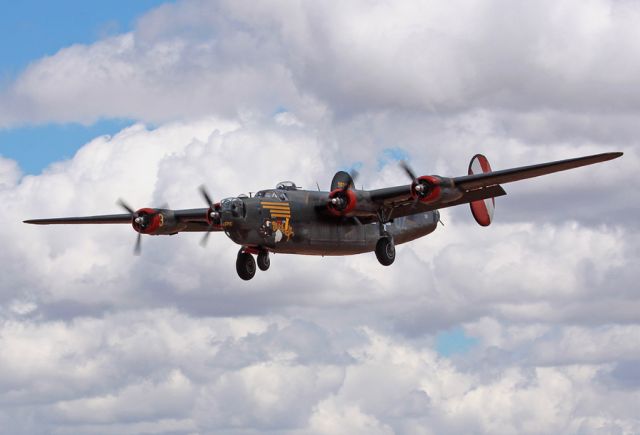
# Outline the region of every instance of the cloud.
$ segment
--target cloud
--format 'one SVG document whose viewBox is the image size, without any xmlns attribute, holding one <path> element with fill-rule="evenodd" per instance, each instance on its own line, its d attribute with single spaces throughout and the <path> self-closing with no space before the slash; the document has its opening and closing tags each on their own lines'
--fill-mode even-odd
<svg viewBox="0 0 640 435">
<path fill-rule="evenodd" d="M 54 423 L 62 433 L 133 433 L 143 427 L 158 433 L 199 431 L 209 433 L 272 429 L 288 433 L 335 433 L 336 428 L 347 427 L 351 433 L 465 433 L 472 427 L 483 433 L 529 433 L 552 432 L 569 428 L 573 432 L 596 433 L 602 422 L 590 416 L 597 414 L 621 429 L 634 432 L 639 427 L 632 408 L 623 404 L 637 394 L 632 390 L 600 391 L 599 386 L 601 373 L 618 373 L 603 365 L 578 365 L 529 369 L 497 366 L 498 377 L 485 379 L 460 370 L 430 350 L 365 329 L 356 340 L 338 347 L 351 358 L 328 358 L 312 347 L 285 346 L 279 350 L 270 346 L 273 340 L 288 342 L 289 331 L 310 328 L 334 342 L 339 333 L 306 322 L 269 318 L 194 318 L 170 309 L 109 314 L 100 319 L 80 318 L 68 323 L 11 321 L 2 326 L 3 353 L 0 362 L 2 366 L 3 402 L 13 404 L 0 413 L 3 422 L 15 422 L 25 412 L 36 425 L 30 429 L 41 430 Z M 247 349 L 246 345 L 271 348 L 270 352 L 253 360 L 241 359 L 231 366 L 219 359 Z M 28 400 L 38 395 L 37 405 Z"/>
<path fill-rule="evenodd" d="M 638 193 L 633 182 L 638 164 L 635 84 L 638 10 L 634 3 L 594 1 L 514 5 L 491 1 L 466 4 L 361 2 L 336 4 L 184 1 L 161 6 L 142 17 L 133 32 L 109 37 L 90 45 L 74 45 L 33 63 L 0 96 L 0 125 L 75 121 L 89 123 L 102 117 L 127 117 L 141 121 L 115 135 L 94 138 L 69 160 L 52 164 L 42 174 L 23 176 L 15 161 L 0 159 L 0 390 L 0 426 L 14 433 L 339 433 L 639 433 L 637 414 L 638 381 L 632 366 L 638 359 Z M 487 229 L 476 226 L 466 206 L 443 210 L 444 225 L 428 237 L 399 247 L 395 265 L 383 269 L 372 254 L 341 258 L 274 255 L 270 271 L 243 283 L 232 270 L 238 247 L 220 233 L 212 235 L 206 250 L 198 247 L 199 234 L 143 238 L 143 256 L 130 256 L 136 234 L 127 226 L 34 227 L 21 224 L 25 218 L 120 213 L 115 203 L 120 196 L 136 208 L 167 203 L 173 208 L 204 207 L 197 189 L 204 182 L 216 200 L 269 187 L 287 178 L 306 188 L 327 187 L 335 170 L 358 166 L 365 189 L 408 183 L 394 159 L 405 156 L 419 174 L 464 175 L 471 155 L 482 151 L 497 169 L 620 149 L 626 156 L 600 165 L 505 186 L 509 196 L 498 199 L 495 223 Z M 445 358 L 434 351 L 437 332 L 458 326 L 476 343 L 468 352 Z"/>
<path fill-rule="evenodd" d="M 628 113 L 637 110 L 640 97 L 633 89 L 640 67 L 635 55 L 640 49 L 637 26 L 640 10 L 632 2 L 611 2 L 600 0 L 538 3 L 524 6 L 489 0 L 473 4 L 426 2 L 365 2 L 308 4 L 304 3 L 280 3 L 258 6 L 253 3 L 200 0 L 167 4 L 141 17 L 134 31 L 86 45 L 74 45 L 30 65 L 5 91 L 0 108 L 0 126 L 36 122 L 91 122 L 103 117 L 124 117 L 156 122 L 210 115 L 232 117 L 248 111 L 273 111 L 282 105 L 312 118 L 327 112 L 338 115 L 394 110 L 425 111 L 433 115 L 457 113 L 479 108 L 528 114 L 528 120 L 550 111 L 560 112 L 560 126 L 588 116 L 608 120 L 610 111 Z"/>
<path fill-rule="evenodd" d="M 165 238 L 145 237 L 142 258 L 130 256 L 134 236 L 129 226 L 27 227 L 20 220 L 27 217 L 103 213 L 115 210 L 115 198 L 122 196 L 137 207 L 166 202 L 177 208 L 199 206 L 198 185 L 204 181 L 217 199 L 252 187 L 275 185 L 277 172 L 304 185 L 316 179 L 326 186 L 336 165 L 332 139 L 319 138 L 316 132 L 276 115 L 271 120 L 251 119 L 231 122 L 210 118 L 191 123 L 178 122 L 151 129 L 137 124 L 111 137 L 99 137 L 84 146 L 73 159 L 52 165 L 42 175 L 22 177 L 13 188 L 2 190 L 3 212 L 8 231 L 2 233 L 2 317 L 4 392 L 0 400 L 18 406 L 24 414 L 2 416 L 8 427 L 16 427 L 26 414 L 39 427 L 56 427 L 65 432 L 107 433 L 277 430 L 295 432 L 329 433 L 344 423 L 355 433 L 412 433 L 430 427 L 433 433 L 464 433 L 472 427 L 483 433 L 540 433 L 567 427 L 593 434 L 602 422 L 593 419 L 596 407 L 587 407 L 581 419 L 572 412 L 580 397 L 594 397 L 602 384 L 618 402 L 638 392 L 617 387 L 624 375 L 619 362 L 637 359 L 635 272 L 628 267 L 638 259 L 636 226 L 591 226 L 569 221 L 498 223 L 488 229 L 478 229 L 470 217 L 455 216 L 430 236 L 399 248 L 396 265 L 382 269 L 371 254 L 345 258 L 274 256 L 271 270 L 244 284 L 233 273 L 235 247 L 221 234 L 214 234 L 206 251 L 197 246 L 199 235 L 187 234 Z M 467 334 L 479 340 L 470 353 L 447 360 L 434 353 L 434 334 L 455 325 L 463 325 Z M 637 423 L 626 410 L 609 409 L 603 421 L 632 431 Z M 379 169 L 378 177 L 402 180 L 402 173 L 390 164 Z"/>
<path fill-rule="evenodd" d="M 0 189 L 7 189 L 15 186 L 19 179 L 21 175 L 20 169 L 16 162 L 12 160 L 0 157 Z"/>
</svg>

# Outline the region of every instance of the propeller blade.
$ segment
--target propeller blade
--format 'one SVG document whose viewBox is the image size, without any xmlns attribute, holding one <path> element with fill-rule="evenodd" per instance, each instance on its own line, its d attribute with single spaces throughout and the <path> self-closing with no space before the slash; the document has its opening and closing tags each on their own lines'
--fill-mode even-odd
<svg viewBox="0 0 640 435">
<path fill-rule="evenodd" d="M 207 203 L 207 204 L 209 207 L 213 207 L 214 203 L 207 191 L 206 187 L 203 185 L 202 184 L 199 188 L 200 193 Z"/>
<path fill-rule="evenodd" d="M 352 183 L 354 188 L 355 188 L 355 184 L 359 176 L 359 172 L 355 169 L 353 169 L 350 171 L 350 175 L 352 179 Z"/>
<path fill-rule="evenodd" d="M 200 246 L 204 248 L 207 245 L 210 234 L 213 227 L 214 226 L 210 225 L 207 230 L 200 242 Z"/>
<path fill-rule="evenodd" d="M 142 235 L 139 231 L 136 240 L 136 242 L 134 248 L 134 255 L 139 256 L 141 253 L 141 237 Z"/>
<path fill-rule="evenodd" d="M 135 212 L 122 198 L 118 199 L 117 204 L 124 209 L 131 215 L 133 216 L 135 213 Z"/>
<path fill-rule="evenodd" d="M 411 168 L 406 161 L 402 160 L 401 162 L 400 160 L 400 166 L 411 179 L 412 181 L 416 181 L 417 177 L 415 173 Z"/>
</svg>

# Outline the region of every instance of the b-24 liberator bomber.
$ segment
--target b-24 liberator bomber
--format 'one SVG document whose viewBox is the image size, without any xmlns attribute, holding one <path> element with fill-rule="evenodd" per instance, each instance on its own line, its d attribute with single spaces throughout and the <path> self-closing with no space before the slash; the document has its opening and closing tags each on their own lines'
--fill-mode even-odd
<svg viewBox="0 0 640 435">
<path fill-rule="evenodd" d="M 396 255 L 395 246 L 424 236 L 434 231 L 440 220 L 439 209 L 469 203 L 471 212 L 479 226 L 489 226 L 493 219 L 495 198 L 507 194 L 501 185 L 507 183 L 602 162 L 620 157 L 622 152 L 612 152 L 497 171 L 493 171 L 484 155 L 476 154 L 470 162 L 467 175 L 451 178 L 434 175 L 418 176 L 404 161 L 401 165 L 410 180 L 408 184 L 372 190 L 355 189 L 354 176 L 344 171 L 337 172 L 333 178 L 330 191 L 301 190 L 292 182 L 281 182 L 273 189 L 262 190 L 251 196 L 242 195 L 215 202 L 203 186 L 199 190 L 207 206 L 203 208 L 175 210 L 164 208 L 143 208 L 135 210 L 120 199 L 118 203 L 127 212 L 122 214 L 25 220 L 25 223 L 42 225 L 59 224 L 131 224 L 137 235 L 134 252 L 139 255 L 142 235 L 172 235 L 182 232 L 205 232 L 201 243 L 205 245 L 211 232 L 224 232 L 232 241 L 241 246 L 237 256 L 236 269 L 241 279 L 250 280 L 256 273 L 256 255 L 258 268 L 265 272 L 270 266 L 270 253 L 334 256 L 351 255 L 374 251 L 380 264 L 388 266 L 393 263 Z"/>
</svg>

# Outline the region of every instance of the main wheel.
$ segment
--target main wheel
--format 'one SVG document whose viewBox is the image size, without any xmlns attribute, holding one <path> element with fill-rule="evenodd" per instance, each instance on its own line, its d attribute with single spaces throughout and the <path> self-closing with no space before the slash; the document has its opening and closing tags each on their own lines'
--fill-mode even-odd
<svg viewBox="0 0 640 435">
<path fill-rule="evenodd" d="M 267 251 L 263 251 L 258 254 L 257 259 L 257 265 L 259 269 L 263 271 L 267 271 L 269 269 L 270 265 L 270 261 L 269 252 Z"/>
<path fill-rule="evenodd" d="M 391 265 L 395 259 L 395 248 L 392 237 L 383 237 L 378 240 L 375 251 L 378 260 L 382 265 L 387 266 Z"/>
<path fill-rule="evenodd" d="M 248 280 L 252 279 L 255 275 L 256 271 L 256 263 L 252 255 L 248 253 L 239 252 L 237 258 L 236 265 L 236 269 L 238 274 L 240 278 L 244 280 Z"/>
</svg>

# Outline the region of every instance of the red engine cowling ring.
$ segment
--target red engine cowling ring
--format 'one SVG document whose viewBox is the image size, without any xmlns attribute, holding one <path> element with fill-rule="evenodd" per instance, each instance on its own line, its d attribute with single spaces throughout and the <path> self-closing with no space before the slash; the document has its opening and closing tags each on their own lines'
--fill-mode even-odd
<svg viewBox="0 0 640 435">
<path fill-rule="evenodd" d="M 441 194 L 441 189 L 440 184 L 441 180 L 437 177 L 433 176 L 422 176 L 412 183 L 411 190 L 411 194 L 414 199 L 418 199 L 422 202 L 427 203 L 432 202 L 440 198 Z M 425 195 L 420 194 L 416 189 L 418 183 L 423 184 L 429 184 L 429 192 Z"/>
<path fill-rule="evenodd" d="M 151 234 L 155 233 L 158 229 L 164 225 L 164 217 L 161 213 L 154 209 L 150 208 L 143 208 L 136 211 L 136 217 L 145 217 L 150 215 L 150 222 L 143 228 L 135 221 L 135 217 L 132 221 L 132 225 L 135 231 L 139 232 L 143 234 Z"/>
<path fill-rule="evenodd" d="M 219 226 L 221 223 L 221 219 L 219 216 L 216 221 L 211 217 L 211 213 L 214 212 L 220 213 L 220 207 L 221 209 L 220 203 L 216 203 L 211 207 L 209 207 L 206 213 L 206 219 L 207 223 L 211 226 Z"/>
<path fill-rule="evenodd" d="M 343 216 L 349 213 L 355 209 L 357 202 L 356 194 L 350 189 L 345 190 L 341 189 L 335 189 L 328 195 L 330 200 L 343 194 L 346 201 L 346 206 L 342 209 L 336 209 L 329 201 L 328 208 L 329 212 L 336 216 Z"/>
</svg>

